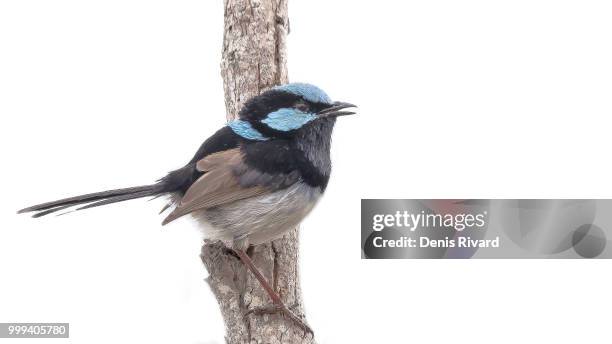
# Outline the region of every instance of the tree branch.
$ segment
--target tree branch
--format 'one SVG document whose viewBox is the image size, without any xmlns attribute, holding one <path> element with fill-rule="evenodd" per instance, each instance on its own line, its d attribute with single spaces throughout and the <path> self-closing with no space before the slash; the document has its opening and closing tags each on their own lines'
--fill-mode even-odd
<svg viewBox="0 0 612 344">
<path fill-rule="evenodd" d="M 228 121 L 233 119 L 245 101 L 272 86 L 287 82 L 286 51 L 285 44 L 289 26 L 286 0 L 224 0 L 225 9 L 224 36 L 222 52 L 221 72 L 224 80 L 225 101 Z M 207 280 L 219 304 L 226 325 L 226 340 L 228 344 L 249 343 L 315 343 L 311 336 L 304 336 L 303 331 L 279 315 L 255 315 L 243 316 L 247 310 L 259 306 L 270 305 L 271 301 L 255 279 L 236 257 L 231 254 L 222 243 L 207 243 L 202 247 L 201 258 L 209 273 Z M 251 258 L 285 303 L 296 315 L 304 317 L 298 271 L 298 232 L 296 228 L 280 239 L 253 248 Z"/>
</svg>

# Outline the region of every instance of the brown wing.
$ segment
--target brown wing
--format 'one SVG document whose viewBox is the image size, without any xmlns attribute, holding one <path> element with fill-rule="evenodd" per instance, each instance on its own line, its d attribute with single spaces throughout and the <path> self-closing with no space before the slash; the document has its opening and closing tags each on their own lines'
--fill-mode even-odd
<svg viewBox="0 0 612 344">
<path fill-rule="evenodd" d="M 199 209 L 211 208 L 216 206 L 251 197 L 264 194 L 271 191 L 262 185 L 241 186 L 240 177 L 236 172 L 248 170 L 244 164 L 240 150 L 237 148 L 212 154 L 197 162 L 196 168 L 205 173 L 190 186 L 176 208 L 166 217 L 162 223 L 164 225 L 180 217 Z"/>
</svg>

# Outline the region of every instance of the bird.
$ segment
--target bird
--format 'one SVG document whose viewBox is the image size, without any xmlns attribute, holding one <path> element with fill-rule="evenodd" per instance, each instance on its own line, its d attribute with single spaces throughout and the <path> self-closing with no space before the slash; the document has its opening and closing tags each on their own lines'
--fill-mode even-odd
<svg viewBox="0 0 612 344">
<path fill-rule="evenodd" d="M 270 88 L 247 100 L 239 111 L 236 119 L 229 122 L 202 143 L 191 160 L 181 168 L 171 171 L 154 183 L 147 185 L 116 189 L 76 196 L 35 205 L 19 210 L 18 213 L 32 213 L 35 218 L 66 210 L 81 210 L 146 197 L 168 196 L 169 202 L 160 213 L 170 211 L 161 224 L 165 225 L 187 214 L 195 220 L 207 240 L 223 242 L 253 274 L 272 300 L 270 308 L 262 311 L 266 313 L 281 312 L 306 332 L 312 333 L 311 329 L 287 307 L 252 261 L 247 252 L 247 248 L 277 239 L 296 226 L 309 214 L 325 192 L 330 178 L 331 168 L 330 148 L 332 133 L 337 117 L 356 114 L 347 110 L 357 106 L 346 102 L 334 101 L 319 87 L 306 83 L 288 83 Z"/>
</svg>

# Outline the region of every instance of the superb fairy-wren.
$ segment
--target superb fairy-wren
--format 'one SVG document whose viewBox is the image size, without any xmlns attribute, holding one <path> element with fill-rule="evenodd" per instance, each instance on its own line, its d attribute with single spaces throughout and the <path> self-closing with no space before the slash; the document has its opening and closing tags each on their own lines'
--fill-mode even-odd
<svg viewBox="0 0 612 344">
<path fill-rule="evenodd" d="M 144 197 L 167 195 L 172 199 L 162 211 L 173 208 L 163 221 L 164 225 L 188 213 L 199 222 L 207 239 L 224 241 L 252 272 L 273 300 L 276 309 L 285 313 L 306 331 L 311 331 L 300 319 L 291 313 L 252 262 L 246 252 L 249 245 L 256 245 L 274 240 L 298 225 L 312 209 L 325 191 L 331 173 L 330 148 L 332 131 L 337 117 L 355 113 L 343 110 L 355 106 L 342 102 L 333 102 L 325 92 L 313 85 L 301 83 L 291 83 L 275 87 L 247 101 L 239 113 L 238 119 L 230 122 L 205 141 L 186 165 L 169 173 L 154 184 L 99 192 L 49 202 L 22 209 L 20 213 L 33 212 L 35 218 L 76 206 L 78 210 Z"/>
</svg>

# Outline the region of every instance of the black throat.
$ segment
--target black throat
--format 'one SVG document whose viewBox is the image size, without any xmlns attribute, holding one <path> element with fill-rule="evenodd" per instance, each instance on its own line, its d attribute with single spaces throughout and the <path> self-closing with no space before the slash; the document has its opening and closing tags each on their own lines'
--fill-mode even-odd
<svg viewBox="0 0 612 344">
<path fill-rule="evenodd" d="M 325 191 L 331 172 L 331 159 L 330 155 L 331 143 L 331 137 L 336 118 L 327 118 L 325 119 L 319 119 L 307 124 L 298 130 L 292 141 L 292 147 L 295 151 L 299 169 L 304 179 L 308 184 L 321 187 Z"/>
<path fill-rule="evenodd" d="M 245 161 L 248 166 L 257 169 L 258 171 L 274 175 L 279 173 L 286 174 L 298 172 L 303 182 L 313 187 L 319 187 L 323 192 L 328 184 L 331 168 L 330 153 L 331 135 L 335 121 L 332 117 L 331 119 L 318 119 L 297 130 L 291 139 L 277 139 L 268 141 L 250 142 L 241 145 Z"/>
</svg>

